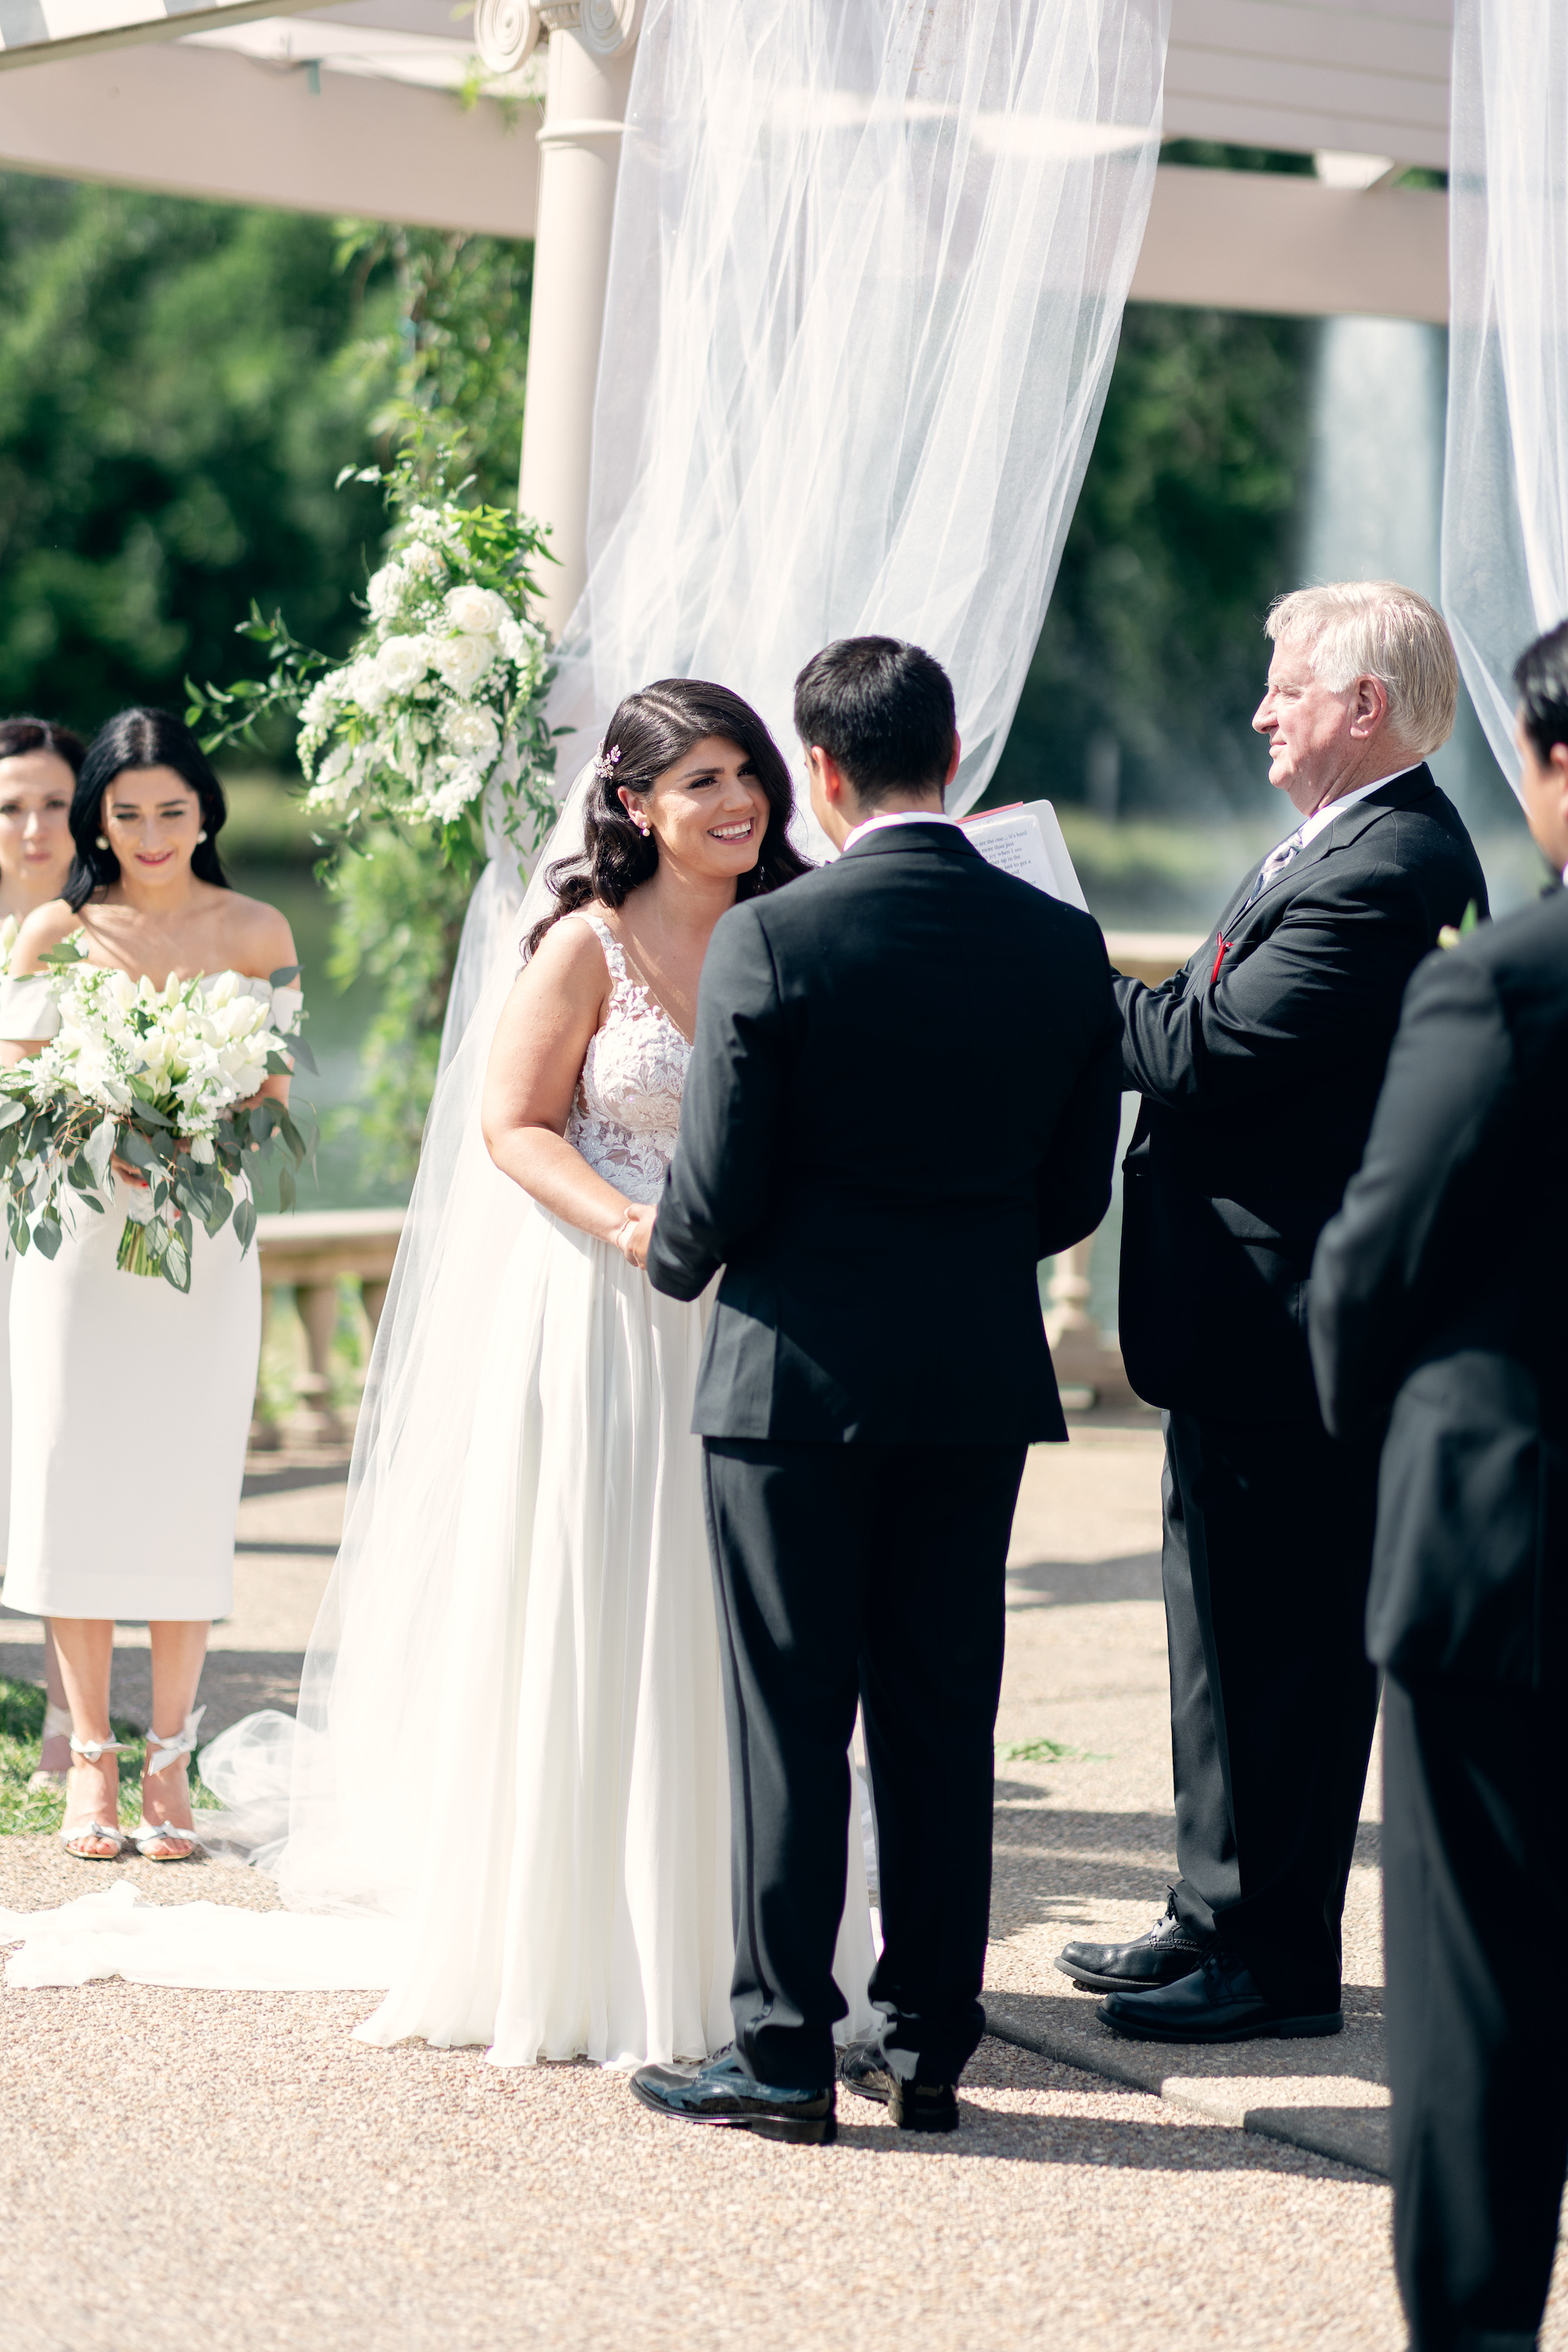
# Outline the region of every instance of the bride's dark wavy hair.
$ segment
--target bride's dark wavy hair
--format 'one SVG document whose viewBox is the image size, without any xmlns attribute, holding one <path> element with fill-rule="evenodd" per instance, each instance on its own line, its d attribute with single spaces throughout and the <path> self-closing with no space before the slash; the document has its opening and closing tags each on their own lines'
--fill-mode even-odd
<svg viewBox="0 0 1568 2352">
<path fill-rule="evenodd" d="M 640 795 L 706 736 L 735 742 L 747 756 L 765 793 L 770 814 L 756 865 L 737 880 L 738 900 L 770 891 L 812 869 L 789 841 L 788 829 L 794 803 L 790 775 L 783 756 L 758 714 L 740 696 L 711 681 L 664 679 L 625 698 L 616 708 L 604 739 L 605 752 L 619 751 L 609 774 L 596 773 L 587 792 L 584 854 L 552 863 L 545 877 L 558 904 L 529 934 L 526 951 L 531 956 L 549 929 L 563 916 L 596 902 L 617 908 L 658 870 L 658 839 L 640 832 L 617 796 L 622 787 Z"/>
</svg>

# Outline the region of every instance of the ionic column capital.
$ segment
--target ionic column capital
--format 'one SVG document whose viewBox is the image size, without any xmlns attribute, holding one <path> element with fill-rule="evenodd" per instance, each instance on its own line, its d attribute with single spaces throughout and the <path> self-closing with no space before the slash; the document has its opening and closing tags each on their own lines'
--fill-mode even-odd
<svg viewBox="0 0 1568 2352">
<path fill-rule="evenodd" d="M 591 55 L 603 58 L 616 58 L 634 44 L 640 31 L 646 0 L 537 0 L 537 12 L 548 34 L 571 33 Z"/>
</svg>

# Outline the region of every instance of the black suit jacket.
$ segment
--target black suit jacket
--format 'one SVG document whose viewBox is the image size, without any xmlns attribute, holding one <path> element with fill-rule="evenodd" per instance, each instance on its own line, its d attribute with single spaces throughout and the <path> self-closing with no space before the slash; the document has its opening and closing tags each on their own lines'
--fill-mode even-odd
<svg viewBox="0 0 1568 2352">
<path fill-rule="evenodd" d="M 704 966 L 678 1147 L 659 1205 L 647 1265 L 655 1287 L 690 1299 L 725 1267 L 700 1373 L 693 1427 L 707 1436 L 799 1441 L 1011 1444 L 1066 1435 L 1042 1324 L 1036 1263 L 1094 1229 L 1108 1204 L 1119 1110 L 1117 1026 L 1103 940 L 1091 919 L 992 868 L 954 827 L 933 823 L 873 832 L 830 866 L 734 908 L 717 926 Z"/>
<path fill-rule="evenodd" d="M 1373 1657 L 1404 1677 L 1430 1672 L 1539 1688 L 1568 1682 L 1568 895 L 1560 892 L 1425 962 L 1411 984 L 1363 1165 L 1320 1245 L 1314 1270 L 1310 1333 L 1326 1420 L 1337 1433 L 1377 1429 L 1392 1412 L 1384 1445 L 1368 1634 Z"/>
<path fill-rule="evenodd" d="M 1458 815 L 1424 765 L 1394 779 L 1330 824 L 1244 913 L 1258 868 L 1251 869 L 1206 942 L 1181 974 L 1156 990 L 1118 975 L 1115 985 L 1123 1021 L 1123 1085 L 1144 1097 L 1125 1169 L 1120 1319 L 1121 1346 L 1132 1388 L 1150 1403 L 1247 1422 L 1315 1419 L 1317 1411 L 1305 1335 L 1307 1285 L 1315 1243 L 1360 1161 L 1408 977 L 1447 924 L 1458 924 L 1469 901 L 1486 912 L 1486 887 L 1475 849 Z"/>
</svg>

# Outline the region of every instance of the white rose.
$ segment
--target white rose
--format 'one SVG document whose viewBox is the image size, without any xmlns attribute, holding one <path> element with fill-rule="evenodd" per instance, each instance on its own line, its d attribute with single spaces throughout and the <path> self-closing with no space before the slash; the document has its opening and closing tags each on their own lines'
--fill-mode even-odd
<svg viewBox="0 0 1568 2352">
<path fill-rule="evenodd" d="M 390 637 L 383 644 L 375 659 L 376 671 L 385 691 L 391 693 L 401 693 L 417 683 L 425 675 L 434 650 L 425 637 L 403 635 Z"/>
<path fill-rule="evenodd" d="M 493 637 L 466 633 L 434 642 L 430 647 L 430 664 L 451 690 L 461 697 L 468 694 L 494 660 L 496 648 Z"/>
<path fill-rule="evenodd" d="M 443 721 L 442 733 L 445 741 L 451 751 L 475 760 L 491 760 L 500 746 L 500 730 L 492 712 L 483 704 L 467 703 L 449 708 Z"/>
<path fill-rule="evenodd" d="M 400 551 L 402 569 L 410 579 L 436 580 L 443 575 L 446 569 L 445 561 L 438 551 L 417 537 Z M 424 521 L 427 528 L 438 528 L 438 519 L 428 509 L 415 509 L 414 519 Z"/>
<path fill-rule="evenodd" d="M 402 565 L 393 561 L 373 575 L 368 584 L 367 600 L 372 617 L 384 622 L 393 615 L 407 590 L 408 577 Z"/>
<path fill-rule="evenodd" d="M 444 610 L 452 627 L 468 634 L 488 635 L 499 631 L 510 618 L 509 608 L 500 594 L 472 583 L 465 583 L 448 591 L 444 600 Z"/>
<path fill-rule="evenodd" d="M 352 701 L 366 712 L 374 714 L 385 703 L 390 688 L 375 656 L 357 660 L 342 676 L 342 692 L 344 698 Z"/>
</svg>

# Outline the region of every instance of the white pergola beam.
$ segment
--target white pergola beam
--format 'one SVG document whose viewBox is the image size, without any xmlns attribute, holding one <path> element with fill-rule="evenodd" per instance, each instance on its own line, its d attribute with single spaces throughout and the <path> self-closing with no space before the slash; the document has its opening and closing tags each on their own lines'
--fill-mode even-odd
<svg viewBox="0 0 1568 2352">
<path fill-rule="evenodd" d="M 1402 163 L 1447 168 L 1452 0 L 1173 0 L 1165 80 L 1164 134 L 1302 152 L 1347 150 L 1390 156 Z"/>
<path fill-rule="evenodd" d="M 1311 177 L 1160 166 L 1148 226 L 1131 288 L 1131 299 L 1289 315 L 1366 314 L 1446 323 L 1447 314 L 1447 197 L 1443 192 L 1384 188 L 1363 192 L 1331 188 Z"/>
<path fill-rule="evenodd" d="M 162 43 L 41 62 L 0 77 L 0 167 L 159 190 L 183 195 L 527 238 L 534 236 L 538 190 L 537 108 L 526 102 L 514 114 L 483 98 L 468 112 L 446 92 L 349 73 L 285 69 L 204 46 Z"/>
</svg>

